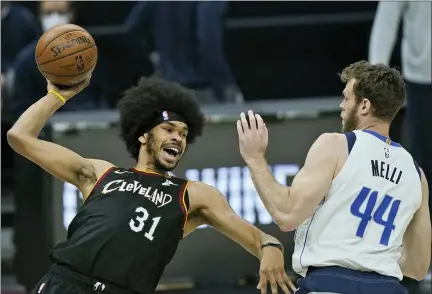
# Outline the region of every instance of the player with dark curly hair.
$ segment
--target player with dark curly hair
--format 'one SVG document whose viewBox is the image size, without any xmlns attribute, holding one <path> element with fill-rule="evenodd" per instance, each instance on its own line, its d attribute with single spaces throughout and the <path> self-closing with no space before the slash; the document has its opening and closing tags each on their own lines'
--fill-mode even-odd
<svg viewBox="0 0 432 294">
<path fill-rule="evenodd" d="M 119 103 L 121 136 L 129 152 L 134 159 L 138 161 L 141 152 L 142 139 L 136 140 L 149 131 L 149 140 L 154 139 L 152 128 L 165 120 L 183 122 L 187 128 L 184 133 L 186 139 L 185 143 L 193 143 L 196 138 L 201 135 L 205 119 L 200 110 L 199 102 L 195 98 L 193 91 L 187 89 L 177 84 L 154 78 L 150 79 L 142 78 L 137 85 L 126 91 L 124 96 Z M 162 165 L 161 158 L 156 158 L 155 164 L 158 169 L 167 170 L 171 170 L 176 166 L 166 165 Z M 153 144 L 147 144 L 146 149 L 142 151 L 149 151 Z M 167 148 L 168 154 L 175 152 Z"/>
<path fill-rule="evenodd" d="M 208 185 L 170 176 L 168 172 L 173 170 L 188 147 L 202 132 L 204 117 L 192 92 L 179 85 L 152 78 L 142 78 L 138 84 L 127 91 L 119 103 L 121 135 L 131 156 L 137 160 L 134 168 L 121 168 L 102 160 L 84 158 L 74 152 L 56 144 L 38 139 L 39 132 L 53 113 L 88 84 L 89 79 L 71 89 L 60 90 L 48 82 L 48 94 L 27 109 L 7 134 L 8 142 L 15 151 L 37 164 L 53 175 L 76 186 L 83 194 L 84 203 L 69 226 L 67 240 L 57 245 L 50 254 L 53 264 L 48 274 L 43 277 L 35 288 L 33 293 L 139 293 L 146 294 L 153 293 L 166 266 L 172 258 L 181 239 L 203 224 L 210 225 L 241 245 L 261 261 L 259 289 L 265 294 L 268 281 L 273 293 L 277 293 L 277 285 L 286 293 L 295 289 L 284 269 L 283 247 L 278 240 L 264 233 L 235 214 L 219 191 Z"/>
</svg>

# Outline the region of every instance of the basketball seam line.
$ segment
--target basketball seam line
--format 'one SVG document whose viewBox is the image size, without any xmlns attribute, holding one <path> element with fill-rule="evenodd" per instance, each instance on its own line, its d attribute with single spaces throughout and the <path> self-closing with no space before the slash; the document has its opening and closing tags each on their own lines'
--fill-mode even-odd
<svg viewBox="0 0 432 294">
<path fill-rule="evenodd" d="M 47 64 L 53 62 L 58 61 L 64 58 L 69 57 L 72 55 L 86 51 L 95 47 L 98 47 L 95 45 L 91 46 L 93 47 L 89 47 L 84 49 L 80 51 L 77 51 L 61 57 L 61 58 L 56 59 L 46 62 L 37 64 L 38 66 Z"/>
<path fill-rule="evenodd" d="M 56 39 L 63 36 L 63 35 L 73 32 L 84 32 L 89 33 L 85 30 L 77 30 L 75 29 L 64 33 L 60 35 L 55 37 L 54 39 L 50 40 L 51 41 L 46 43 L 48 43 L 43 49 L 41 54 L 37 56 L 36 57 L 36 58 L 40 57 L 52 42 Z M 41 39 L 39 39 L 38 44 L 40 40 Z M 37 46 L 36 44 L 36 48 L 37 50 Z"/>
<path fill-rule="evenodd" d="M 92 67 L 78 74 L 70 75 L 60 75 L 54 74 L 50 72 L 46 71 L 42 71 L 41 69 L 41 73 L 45 73 L 58 77 L 73 77 L 81 75 L 87 72 L 92 69 Z"/>
</svg>

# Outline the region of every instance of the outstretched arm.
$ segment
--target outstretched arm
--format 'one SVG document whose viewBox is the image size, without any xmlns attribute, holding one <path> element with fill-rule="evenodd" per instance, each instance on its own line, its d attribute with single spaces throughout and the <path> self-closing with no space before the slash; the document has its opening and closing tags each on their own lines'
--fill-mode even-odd
<svg viewBox="0 0 432 294">
<path fill-rule="evenodd" d="M 241 114 L 241 121 L 238 121 L 237 126 L 239 136 L 241 153 L 246 163 L 250 170 L 254 184 L 266 208 L 272 216 L 275 221 L 283 231 L 289 231 L 295 229 L 311 215 L 317 206 L 327 193 L 331 185 L 337 165 L 338 157 L 347 152 L 347 144 L 344 135 L 339 134 L 327 133 L 320 136 L 315 142 L 310 149 L 303 167 L 293 180 L 291 187 L 282 185 L 277 182 L 269 169 L 264 156 L 268 140 L 267 129 L 261 117 L 250 112 L 249 119 L 251 127 L 249 127 L 245 115 Z"/>
<path fill-rule="evenodd" d="M 25 157 L 38 165 L 53 175 L 76 186 L 82 192 L 85 200 L 99 177 L 112 165 L 106 162 L 97 160 L 86 159 L 66 148 L 50 142 L 38 139 L 39 133 L 52 114 L 63 105 L 62 100 L 55 94 L 49 93 L 31 106 L 23 113 L 11 129 L 7 132 L 7 141 L 14 151 Z M 49 83 L 48 90 L 54 90 L 61 95 L 63 99 L 68 100 L 88 85 L 88 80 L 68 91 L 60 91 Z"/>
<path fill-rule="evenodd" d="M 272 289 L 272 293 L 277 293 L 277 284 L 286 293 L 290 293 L 287 287 L 287 285 L 294 291 L 295 287 L 285 273 L 283 252 L 278 248 L 271 246 L 264 246 L 269 243 L 278 244 L 282 244 L 275 238 L 266 234 L 245 220 L 240 217 L 233 211 L 224 197 L 218 190 L 208 185 L 198 182 L 192 182 L 188 188 L 191 205 L 190 209 L 196 214 L 198 218 L 202 220 L 202 224 L 208 224 L 239 244 L 249 252 L 261 260 L 260 277 L 260 282 L 259 286 L 263 294 L 266 293 L 267 282 L 269 281 Z"/>
</svg>

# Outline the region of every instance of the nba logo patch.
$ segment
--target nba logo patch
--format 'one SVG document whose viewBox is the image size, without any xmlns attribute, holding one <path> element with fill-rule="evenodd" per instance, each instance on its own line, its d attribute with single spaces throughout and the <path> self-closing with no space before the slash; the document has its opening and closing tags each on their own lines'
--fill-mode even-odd
<svg viewBox="0 0 432 294">
<path fill-rule="evenodd" d="M 169 120 L 168 113 L 167 111 L 163 111 L 162 114 L 164 122 L 165 121 Z"/>
</svg>

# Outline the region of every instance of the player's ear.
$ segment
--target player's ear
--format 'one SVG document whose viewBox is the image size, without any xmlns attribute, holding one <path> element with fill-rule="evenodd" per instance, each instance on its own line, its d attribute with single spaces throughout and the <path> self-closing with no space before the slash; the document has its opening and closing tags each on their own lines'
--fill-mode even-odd
<svg viewBox="0 0 432 294">
<path fill-rule="evenodd" d="M 360 113 L 363 114 L 367 114 L 371 109 L 371 104 L 369 99 L 364 98 L 360 103 Z"/>
<path fill-rule="evenodd" d="M 138 139 L 141 144 L 146 144 L 147 140 L 147 134 L 143 134 L 145 135 L 140 136 Z"/>
</svg>

